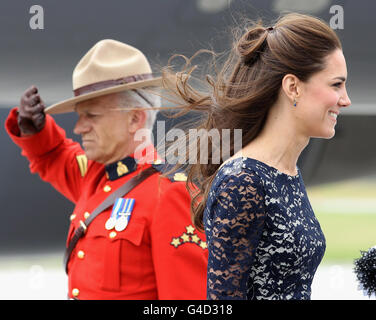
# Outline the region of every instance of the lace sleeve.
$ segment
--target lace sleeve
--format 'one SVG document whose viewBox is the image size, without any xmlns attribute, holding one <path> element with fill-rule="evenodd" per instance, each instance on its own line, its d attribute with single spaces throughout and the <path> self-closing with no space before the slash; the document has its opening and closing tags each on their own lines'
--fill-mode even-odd
<svg viewBox="0 0 376 320">
<path fill-rule="evenodd" d="M 264 191 L 260 180 L 254 172 L 243 171 L 237 175 L 226 176 L 215 190 L 213 195 L 215 199 L 208 210 L 206 227 L 209 244 L 207 291 L 208 300 L 217 299 L 247 299 L 247 284 L 253 259 L 262 231 L 266 215 L 264 207 Z"/>
</svg>

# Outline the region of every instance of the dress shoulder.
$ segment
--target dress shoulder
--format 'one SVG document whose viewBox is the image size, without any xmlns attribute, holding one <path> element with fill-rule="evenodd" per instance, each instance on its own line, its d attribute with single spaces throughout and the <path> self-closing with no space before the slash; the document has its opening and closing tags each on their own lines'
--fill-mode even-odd
<svg viewBox="0 0 376 320">
<path fill-rule="evenodd" d="M 262 181 L 253 168 L 245 165 L 241 159 L 237 159 L 226 164 L 220 168 L 213 182 L 209 193 L 207 206 L 215 205 L 224 209 L 214 213 L 229 215 L 237 215 L 239 211 L 249 209 L 251 206 L 255 208 L 261 204 L 264 197 L 264 190 Z"/>
</svg>

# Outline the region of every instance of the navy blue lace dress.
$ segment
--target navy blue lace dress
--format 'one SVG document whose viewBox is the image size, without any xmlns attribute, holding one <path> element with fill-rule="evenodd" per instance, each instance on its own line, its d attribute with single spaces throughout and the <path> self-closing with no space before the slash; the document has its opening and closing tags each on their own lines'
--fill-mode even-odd
<svg viewBox="0 0 376 320">
<path fill-rule="evenodd" d="M 208 264 L 207 299 L 310 299 L 312 280 L 325 251 L 325 239 L 308 199 L 303 181 L 299 170 L 297 176 L 290 176 L 257 160 L 243 157 L 232 160 L 221 167 L 213 181 L 204 213 L 204 223 L 208 244 L 209 255 Z"/>
</svg>

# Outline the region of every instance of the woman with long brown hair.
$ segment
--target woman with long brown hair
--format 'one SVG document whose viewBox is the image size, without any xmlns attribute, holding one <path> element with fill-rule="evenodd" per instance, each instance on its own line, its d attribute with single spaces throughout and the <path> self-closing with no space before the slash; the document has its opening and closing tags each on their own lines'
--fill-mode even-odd
<svg viewBox="0 0 376 320">
<path fill-rule="evenodd" d="M 194 143 L 199 153 L 208 152 L 208 163 L 191 164 L 189 168 L 187 186 L 195 185 L 199 188 L 191 188 L 193 217 L 195 226 L 206 231 L 209 252 L 207 287 L 207 299 L 310 299 L 312 279 L 325 252 L 325 239 L 308 199 L 302 177 L 297 165 L 299 156 L 312 136 L 327 139 L 334 137 L 337 118 L 341 109 L 350 105 L 345 85 L 347 74 L 346 64 L 340 41 L 334 31 L 324 22 L 314 17 L 298 14 L 287 14 L 279 19 L 272 27 L 265 27 L 260 23 L 246 28 L 234 44 L 232 54 L 216 77 L 207 77 L 211 89 L 206 93 L 195 89 L 189 84 L 190 72 L 189 68 L 179 73 L 173 89 L 185 102 L 183 111 L 199 110 L 207 112 L 197 128 L 209 131 L 216 128 L 221 135 L 222 129 L 242 129 L 242 150 L 235 150 L 233 136 L 231 140 L 231 156 L 213 162 L 214 149 L 219 147 L 211 138 L 208 150 L 200 149 L 200 141 Z M 171 89 L 168 83 L 167 70 L 164 83 Z"/>
</svg>

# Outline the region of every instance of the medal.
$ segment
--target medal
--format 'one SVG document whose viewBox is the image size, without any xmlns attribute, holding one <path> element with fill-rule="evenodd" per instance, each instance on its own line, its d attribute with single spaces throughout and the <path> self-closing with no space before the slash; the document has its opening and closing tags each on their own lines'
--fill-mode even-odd
<svg viewBox="0 0 376 320">
<path fill-rule="evenodd" d="M 126 216 L 121 216 L 120 218 L 116 220 L 115 229 L 117 231 L 121 231 L 125 229 L 128 223 L 128 218 L 127 220 Z"/>
<path fill-rule="evenodd" d="M 122 206 L 124 205 L 125 199 L 121 198 L 117 198 L 119 199 L 116 199 L 110 218 L 106 221 L 105 226 L 106 230 L 112 230 L 115 226 L 118 212 L 120 211 Z"/>
<path fill-rule="evenodd" d="M 132 210 L 133 210 L 135 199 L 130 198 L 126 198 L 128 199 L 125 199 L 125 204 L 122 211 L 118 213 L 118 217 L 116 220 L 115 226 L 115 230 L 119 232 L 119 231 L 123 231 L 127 226 L 129 222 Z"/>
<path fill-rule="evenodd" d="M 114 228 L 116 221 L 117 220 L 113 217 L 111 217 L 106 221 L 105 226 L 106 230 L 112 230 Z"/>
<path fill-rule="evenodd" d="M 135 199 L 131 198 L 118 198 L 115 202 L 113 208 L 110 218 L 106 221 L 105 226 L 106 230 L 112 230 L 114 227 L 116 231 L 120 231 L 124 230 L 127 226 L 130 218 L 131 213 L 133 209 L 135 201 Z"/>
</svg>

